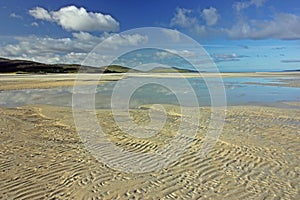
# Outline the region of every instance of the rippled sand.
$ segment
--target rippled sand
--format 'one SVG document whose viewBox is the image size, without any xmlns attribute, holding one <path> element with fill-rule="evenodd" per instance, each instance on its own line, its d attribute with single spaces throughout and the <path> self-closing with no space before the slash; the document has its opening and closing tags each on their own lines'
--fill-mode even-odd
<svg viewBox="0 0 300 200">
<path fill-rule="evenodd" d="M 294 103 L 294 109 L 283 109 L 270 107 L 248 106 L 242 106 L 228 107 L 224 130 L 211 152 L 201 159 L 197 156 L 206 133 L 210 114 L 210 108 L 200 108 L 200 124 L 198 133 L 191 145 L 180 158 L 166 168 L 153 172 L 141 174 L 125 173 L 108 168 L 105 164 L 98 161 L 87 151 L 75 130 L 71 108 L 44 106 L 25 106 L 14 109 L 0 108 L 0 199 L 155 199 L 280 199 L 300 199 L 300 120 L 299 109 L 295 109 L 300 104 Z M 176 107 L 168 107 L 169 113 L 166 125 L 158 135 L 147 139 L 137 139 L 124 134 L 114 122 L 109 110 L 98 110 L 97 115 L 100 123 L 113 143 L 129 151 L 142 152 L 156 152 L 161 148 L 177 133 L 180 116 Z M 130 111 L 137 123 L 144 123 L 148 110 L 144 108 Z"/>
</svg>

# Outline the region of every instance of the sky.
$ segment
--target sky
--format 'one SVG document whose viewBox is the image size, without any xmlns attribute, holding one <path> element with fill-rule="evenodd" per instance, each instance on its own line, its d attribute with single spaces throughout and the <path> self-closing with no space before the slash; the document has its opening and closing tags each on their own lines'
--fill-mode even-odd
<svg viewBox="0 0 300 200">
<path fill-rule="evenodd" d="M 47 63 L 74 63 L 81 64 L 94 48 L 100 43 L 110 37 L 114 36 L 109 46 L 114 49 L 124 46 L 143 46 L 146 37 L 141 34 L 134 34 L 122 35 L 123 32 L 133 29 L 147 27 L 158 27 L 170 29 L 175 31 L 170 33 L 175 33 L 179 32 L 187 35 L 199 43 L 209 55 L 216 64 L 220 71 L 275 71 L 300 69 L 300 0 L 294 0 L 285 1 L 279 0 L 166 0 L 162 1 L 154 0 L 150 1 L 132 0 L 80 0 L 76 1 L 62 0 L 58 1 L 32 0 L 21 1 L 17 0 L 0 0 L 0 57 L 15 59 L 24 59 Z M 175 52 L 182 56 L 191 55 L 194 50 L 188 48 L 179 50 L 175 47 L 170 52 Z"/>
</svg>

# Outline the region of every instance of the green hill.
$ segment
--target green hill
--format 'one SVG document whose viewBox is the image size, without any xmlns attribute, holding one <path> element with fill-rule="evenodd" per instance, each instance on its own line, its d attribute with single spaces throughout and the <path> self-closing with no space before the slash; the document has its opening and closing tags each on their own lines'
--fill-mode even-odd
<svg viewBox="0 0 300 200">
<path fill-rule="evenodd" d="M 174 73 L 178 72 L 183 73 L 190 73 L 194 71 L 184 69 L 174 68 L 168 68 L 158 67 L 148 71 L 144 71 L 136 70 L 131 68 L 118 65 L 114 65 L 98 67 L 84 66 L 76 64 L 46 64 L 32 61 L 24 60 L 12 60 L 4 58 L 0 58 L 0 73 L 37 73 L 41 74 L 50 73 L 75 73 L 79 72 L 90 73 L 125 73 L 129 72 L 134 73 Z"/>
</svg>

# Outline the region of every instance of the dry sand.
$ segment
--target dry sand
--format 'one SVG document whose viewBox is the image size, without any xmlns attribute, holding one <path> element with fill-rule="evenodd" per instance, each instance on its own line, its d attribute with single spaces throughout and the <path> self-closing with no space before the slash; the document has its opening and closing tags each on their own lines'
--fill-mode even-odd
<svg viewBox="0 0 300 200">
<path fill-rule="evenodd" d="M 198 133 L 191 146 L 185 151 L 184 155 L 164 169 L 142 174 L 135 174 L 122 172 L 111 169 L 94 158 L 84 146 L 75 129 L 71 108 L 36 105 L 13 108 L 0 108 L 0 199 L 150 199 L 300 199 L 300 107 L 299 102 L 289 103 L 294 109 L 254 106 L 236 106 L 228 107 L 224 130 L 211 152 L 201 159 L 197 156 L 202 146 L 210 117 L 210 108 L 200 107 L 200 124 Z M 178 129 L 180 116 L 175 106 L 168 106 L 169 113 L 166 125 L 158 135 L 147 139 L 137 139 L 129 136 L 121 131 L 115 123 L 109 110 L 98 110 L 97 114 L 99 121 L 110 140 L 120 147 L 132 152 L 155 152 L 164 147 L 170 138 L 174 137 Z M 56 87 L 55 83 L 58 79 L 63 80 L 69 84 L 73 83 L 74 76 L 49 76 L 48 80 L 43 77 L 26 77 L 2 76 L 1 83 L 1 89 L 12 89 L 14 84 L 20 84 L 17 89 L 24 88 L 21 84 L 24 79 L 30 79 L 26 88 L 36 88 L 39 81 L 47 81 L 46 87 Z M 148 111 L 144 108 L 130 111 L 137 123 L 145 123 L 145 117 Z"/>
</svg>

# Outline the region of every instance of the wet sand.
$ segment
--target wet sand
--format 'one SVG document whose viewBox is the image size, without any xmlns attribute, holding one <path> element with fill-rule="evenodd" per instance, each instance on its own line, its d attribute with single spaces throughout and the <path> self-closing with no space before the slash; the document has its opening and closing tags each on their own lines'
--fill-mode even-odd
<svg viewBox="0 0 300 200">
<path fill-rule="evenodd" d="M 153 172 L 141 174 L 127 173 L 114 170 L 94 158 L 84 146 L 76 131 L 71 108 L 40 105 L 34 105 L 15 108 L 0 108 L 0 199 L 147 199 L 300 199 L 300 127 L 299 102 L 288 102 L 294 109 L 257 106 L 228 106 L 224 129 L 216 144 L 210 153 L 199 159 L 198 154 L 205 138 L 210 118 L 210 108 L 200 107 L 200 123 L 197 136 L 193 139 L 192 144 L 185 152 L 183 156 L 167 167 Z M 146 139 L 139 139 L 131 137 L 121 131 L 115 123 L 110 110 L 97 110 L 97 118 L 111 141 L 120 147 L 132 152 L 156 152 L 167 144 L 170 138 L 174 137 L 179 125 L 180 114 L 176 106 L 167 106 L 168 116 L 166 126 L 154 137 Z M 130 111 L 137 123 L 145 123 L 145 116 L 149 110 L 143 108 Z"/>
<path fill-rule="evenodd" d="M 37 89 L 46 88 L 50 88 L 68 86 L 73 86 L 75 81 L 77 77 L 77 74 L 47 74 L 43 75 L 21 74 L 0 74 L 0 90 L 7 90 L 28 89 L 39 88 Z M 289 87 L 300 87 L 299 79 L 300 75 L 300 72 L 272 72 L 274 73 L 266 72 L 259 72 L 255 73 L 219 73 L 221 74 L 213 73 L 181 73 L 180 76 L 185 78 L 204 77 L 204 78 L 215 77 L 229 78 L 234 77 L 238 78 L 239 77 L 259 77 L 272 78 L 276 77 L 281 78 L 290 78 L 286 80 L 282 80 L 282 83 Z M 173 78 L 178 78 L 178 73 L 128 73 L 124 74 L 120 73 L 121 74 L 83 74 L 80 76 L 84 76 L 85 80 L 80 80 L 82 81 L 75 84 L 95 84 L 97 78 L 101 76 L 101 80 L 100 82 L 120 80 L 120 79 L 130 77 L 150 77 Z M 258 82 L 253 84 L 259 84 Z"/>
<path fill-rule="evenodd" d="M 40 75 L 24 74 L 20 75 L 12 74 L 0 74 L 0 90 L 9 90 L 32 89 L 43 89 L 59 87 L 64 87 L 73 86 L 77 78 L 77 74 L 50 74 Z M 101 81 L 97 81 L 94 74 L 87 74 L 87 76 L 91 76 L 91 80 L 86 79 L 81 81 L 78 80 L 77 85 L 81 84 L 85 85 L 92 84 L 100 84 L 107 81 L 115 81 L 120 79 L 124 76 L 121 74 L 115 74 L 117 75 L 107 74 L 101 75 Z"/>
<path fill-rule="evenodd" d="M 1 154 L 0 169 L 0 199 L 38 199 L 42 198 L 73 199 L 86 199 L 90 198 L 109 199 L 115 198 L 130 199 L 136 198 L 147 199 L 151 198 L 158 199 L 164 198 L 209 199 L 300 199 L 300 153 L 300 121 L 299 110 L 291 110 L 285 109 L 248 106 L 228 108 L 225 127 L 216 145 L 206 157 L 198 159 L 197 153 L 201 148 L 207 128 L 207 120 L 209 120 L 209 108 L 201 108 L 200 129 L 190 148 L 188 148 L 183 156 L 166 168 L 153 172 L 142 174 L 136 174 L 121 172 L 111 169 L 94 158 L 85 148 L 75 130 L 71 109 L 67 108 L 44 106 L 28 106 L 15 109 L 1 108 L 1 137 L 0 150 Z M 125 149 L 140 152 L 155 151 L 163 147 L 168 140 L 176 132 L 176 128 L 167 127 L 158 134 L 156 139 L 134 139 L 121 132 L 113 121 L 110 111 L 100 109 L 97 113 L 99 119 L 112 141 Z M 137 121 L 142 120 L 146 110 L 134 110 Z M 168 120 L 174 127 L 179 117 L 173 113 Z"/>
</svg>

